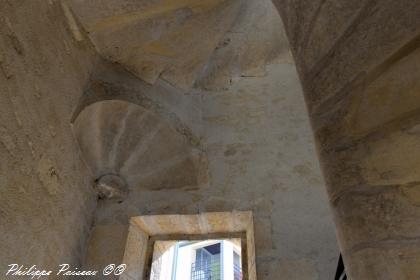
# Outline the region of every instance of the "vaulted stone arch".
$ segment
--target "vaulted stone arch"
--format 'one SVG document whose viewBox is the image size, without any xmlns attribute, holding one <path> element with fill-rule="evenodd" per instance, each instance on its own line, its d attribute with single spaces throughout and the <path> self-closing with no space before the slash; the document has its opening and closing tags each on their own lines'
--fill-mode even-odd
<svg viewBox="0 0 420 280">
<path fill-rule="evenodd" d="M 118 100 L 106 100 L 91 104 L 83 109 L 76 118 L 73 125 L 74 132 L 79 143 L 83 158 L 97 180 L 105 175 L 113 175 L 120 176 L 127 184 L 129 189 L 156 189 L 192 187 L 197 187 L 205 181 L 207 169 L 204 152 L 191 144 L 188 139 L 173 128 L 158 114 L 154 111 L 129 102 Z"/>
</svg>

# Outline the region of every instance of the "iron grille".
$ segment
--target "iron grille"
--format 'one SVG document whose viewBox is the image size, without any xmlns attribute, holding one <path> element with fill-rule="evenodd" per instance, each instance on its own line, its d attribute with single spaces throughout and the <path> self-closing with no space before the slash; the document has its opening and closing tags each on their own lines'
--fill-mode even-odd
<svg viewBox="0 0 420 280">
<path fill-rule="evenodd" d="M 338 263 L 337 268 L 336 274 L 334 279 L 337 280 L 346 280 L 347 278 L 345 270 L 344 263 L 342 257 L 342 255 L 340 254 Z"/>
<path fill-rule="evenodd" d="M 203 262 L 198 262 L 192 263 L 191 274 L 191 280 L 221 280 L 221 267 L 220 260 L 217 258 L 213 258 Z"/>
<path fill-rule="evenodd" d="M 238 265 L 234 264 L 234 280 L 242 280 L 242 274 L 241 267 Z"/>
</svg>

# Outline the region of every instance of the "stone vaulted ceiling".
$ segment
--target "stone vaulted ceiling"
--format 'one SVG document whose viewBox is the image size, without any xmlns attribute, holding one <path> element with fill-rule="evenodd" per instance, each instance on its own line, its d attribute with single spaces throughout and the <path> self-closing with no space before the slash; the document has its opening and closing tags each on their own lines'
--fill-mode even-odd
<svg viewBox="0 0 420 280">
<path fill-rule="evenodd" d="M 71 6 L 99 53 L 109 60 L 120 63 L 127 69 L 141 79 L 152 84 L 160 77 L 177 87 L 187 89 L 192 86 L 199 72 L 207 61 L 224 34 L 233 23 L 242 4 L 242 0 L 163 0 L 153 1 L 145 0 L 141 1 L 127 0 L 121 1 L 107 0 L 83 1 L 75 0 L 71 2 Z"/>
<path fill-rule="evenodd" d="M 85 160 L 96 178 L 109 174 L 116 174 L 125 180 L 129 188 L 146 188 L 151 189 L 196 187 L 206 180 L 206 165 L 200 141 L 200 136 L 178 112 L 173 111 L 177 106 L 161 106 L 155 96 L 159 92 L 166 98 L 171 95 L 181 101 L 182 92 L 190 92 L 194 86 L 209 89 L 222 89 L 229 85 L 235 76 L 264 76 L 266 62 L 277 58 L 289 60 L 287 40 L 282 32 L 278 31 L 281 20 L 271 1 L 235 0 L 125 0 L 121 1 L 107 0 L 84 1 L 80 0 L 69 0 L 67 8 L 81 35 L 85 33 L 100 55 L 111 64 L 104 62 L 105 72 L 97 68 L 73 117 L 73 127 Z M 126 91 L 128 84 L 135 84 L 136 92 Z M 128 70 L 133 77 L 123 73 Z"/>
<path fill-rule="evenodd" d="M 188 91 L 200 80 L 203 85 L 208 85 L 207 74 L 213 75 L 210 79 L 222 79 L 214 74 L 215 69 L 230 67 L 229 77 L 234 67 L 240 68 L 239 62 L 249 68 L 258 68 L 258 62 L 264 63 L 267 58 L 275 57 L 278 52 L 287 52 L 287 41 L 284 36 L 280 36 L 276 26 L 281 25 L 281 21 L 270 1 L 264 1 L 261 5 L 257 1 L 245 0 L 126 0 L 121 1 L 107 0 L 94 0 L 90 1 L 70 0 L 69 6 L 79 23 L 90 39 L 99 53 L 106 59 L 120 64 L 136 76 L 149 84 L 154 84 L 159 77 L 179 89 Z M 261 25 L 270 26 L 267 21 L 272 21 L 272 30 L 260 31 Z M 248 75 L 256 75 L 254 71 Z"/>
</svg>

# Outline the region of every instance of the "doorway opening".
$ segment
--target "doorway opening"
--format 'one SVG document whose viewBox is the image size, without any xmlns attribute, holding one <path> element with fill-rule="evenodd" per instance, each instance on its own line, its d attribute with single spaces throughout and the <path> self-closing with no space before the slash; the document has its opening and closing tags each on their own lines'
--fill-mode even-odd
<svg viewBox="0 0 420 280">
<path fill-rule="evenodd" d="M 233 211 L 231 212 L 207 212 L 198 214 L 182 215 L 176 214 L 136 216 L 131 218 L 122 262 L 128 266 L 124 274 L 128 279 L 171 280 L 257 280 L 256 273 L 254 232 L 252 211 Z M 185 274 L 178 274 L 183 270 Z"/>
<path fill-rule="evenodd" d="M 153 250 L 153 258 L 150 276 L 150 280 L 242 280 L 242 261 L 241 239 L 210 239 L 206 240 L 156 241 Z"/>
</svg>

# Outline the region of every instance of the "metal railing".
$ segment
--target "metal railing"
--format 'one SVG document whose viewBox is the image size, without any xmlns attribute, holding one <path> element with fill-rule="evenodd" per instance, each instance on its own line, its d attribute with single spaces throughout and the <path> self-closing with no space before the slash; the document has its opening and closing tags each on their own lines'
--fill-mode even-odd
<svg viewBox="0 0 420 280">
<path fill-rule="evenodd" d="M 221 264 L 219 259 L 214 259 L 208 261 L 202 262 L 198 262 L 192 263 L 191 268 L 191 280 L 221 280 Z M 240 266 L 234 263 L 233 268 L 234 276 L 234 280 L 243 280 L 242 270 Z"/>
<path fill-rule="evenodd" d="M 214 260 L 209 260 L 204 262 L 200 262 L 192 263 L 191 270 L 191 280 L 221 280 L 221 264 L 219 259 L 212 259 Z"/>
<path fill-rule="evenodd" d="M 336 274 L 334 279 L 337 280 L 347 280 L 347 276 L 345 270 L 344 263 L 341 254 L 340 255 L 339 260 L 337 266 Z"/>
<path fill-rule="evenodd" d="M 242 280 L 242 271 L 240 266 L 236 264 L 235 263 L 233 267 L 234 269 L 234 280 Z"/>
</svg>

